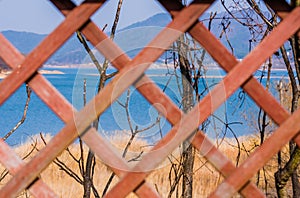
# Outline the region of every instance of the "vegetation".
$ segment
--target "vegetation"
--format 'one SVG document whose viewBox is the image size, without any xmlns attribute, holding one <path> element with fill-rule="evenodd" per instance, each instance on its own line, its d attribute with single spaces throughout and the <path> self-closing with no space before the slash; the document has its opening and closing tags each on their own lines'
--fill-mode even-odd
<svg viewBox="0 0 300 198">
<path fill-rule="evenodd" d="M 56 161 L 49 166 L 41 175 L 42 180 L 57 193 L 59 197 L 77 197 L 83 194 L 84 189 L 79 183 L 74 181 L 74 177 L 62 170 L 64 165 L 72 169 L 76 174 L 81 175 L 76 161 L 74 161 L 73 156 L 79 160 L 81 153 L 77 142 L 69 147 L 69 151 L 64 151 L 62 155 L 58 157 Z M 193 193 L 194 197 L 205 197 L 216 188 L 219 183 L 222 182 L 223 178 L 207 161 L 196 152 L 193 173 L 194 180 Z M 174 177 L 174 173 L 169 171 L 171 167 L 169 160 L 167 160 L 147 178 L 147 182 L 154 186 L 162 197 L 169 197 L 172 183 L 171 177 Z M 30 157 L 25 160 L 29 160 L 35 155 L 38 150 L 42 149 L 45 145 L 40 136 L 33 137 L 27 142 L 15 148 L 15 150 L 19 156 L 23 156 L 27 155 L 29 151 L 34 150 Z M 111 171 L 96 157 L 96 161 L 94 177 L 94 184 L 97 189 L 102 192 L 111 173 Z M 266 166 L 265 178 L 261 176 L 261 180 L 268 179 L 268 185 L 267 187 L 261 183 L 259 188 L 267 189 L 267 195 L 271 197 L 276 196 L 276 191 L 273 180 L 273 175 L 277 167 L 277 159 L 275 156 Z M 260 141 L 258 136 L 244 136 L 239 138 L 240 143 L 242 146 L 240 157 L 240 163 L 258 146 Z M 222 144 L 219 145 L 220 150 L 227 155 L 227 157 L 233 161 L 235 161 L 239 151 L 235 139 L 231 139 L 225 138 Z M 119 148 L 124 148 L 127 143 L 126 137 L 114 136 L 110 138 L 112 143 Z M 135 140 L 130 148 L 129 152 L 137 152 L 148 143 L 140 140 Z M 1 178 L 8 173 L 6 171 L 2 166 L 0 169 Z M 171 197 L 176 197 L 181 194 L 181 188 L 178 188 L 178 191 L 174 192 Z M 42 135 L 47 143 L 51 139 L 51 135 Z M 1 185 L 5 184 L 11 176 L 8 176 L 1 180 Z M 29 192 L 25 192 L 19 197 L 30 197 Z M 84 155 L 88 156 L 88 148 L 84 145 Z M 177 155 L 177 161 L 179 157 L 174 151 L 173 155 L 168 157 L 174 159 Z M 116 177 L 113 181 L 111 187 L 119 180 Z M 129 161 L 133 155 L 129 155 L 125 158 Z M 284 153 L 288 153 L 288 146 L 283 151 Z M 133 193 L 129 197 L 136 197 Z M 253 178 L 254 183 L 257 178 Z M 63 162 L 63 165 L 57 162 Z M 131 161 L 132 164 L 137 162 Z"/>
</svg>

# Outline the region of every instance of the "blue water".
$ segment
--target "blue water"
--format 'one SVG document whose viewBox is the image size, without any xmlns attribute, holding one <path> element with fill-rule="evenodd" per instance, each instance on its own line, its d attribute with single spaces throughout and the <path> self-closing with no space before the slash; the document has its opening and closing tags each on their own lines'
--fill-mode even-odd
<svg viewBox="0 0 300 198">
<path fill-rule="evenodd" d="M 224 135 L 232 138 L 232 132 L 239 136 L 251 133 L 258 133 L 254 126 L 250 124 L 257 118 L 258 108 L 246 94 L 240 89 L 221 107 L 216 111 L 206 124 L 206 131 L 212 137 L 220 137 Z M 12 136 L 8 138 L 7 142 L 11 145 L 15 145 L 28 140 L 32 135 L 40 133 L 49 133 L 53 135 L 60 131 L 63 126 L 63 122 L 33 93 L 32 93 L 26 120 Z M 98 80 L 97 71 L 94 69 L 62 69 L 58 69 L 66 74 L 61 75 L 55 74 L 44 75 L 64 96 L 64 97 L 78 109 L 83 108 L 83 79 L 87 79 L 87 98 L 88 102 L 96 93 Z M 130 118 L 133 128 L 138 130 L 149 127 L 157 120 L 158 114 L 154 108 L 132 87 L 130 90 L 130 98 L 128 103 Z M 11 130 L 21 118 L 26 100 L 26 91 L 25 86 L 21 86 L 0 108 L 0 133 L 1 137 Z M 128 133 L 129 127 L 125 109 L 119 103 L 115 102 L 101 117 L 99 127 L 99 131 L 104 134 L 111 134 L 120 131 L 123 133 Z M 166 94 L 173 100 L 176 105 L 180 106 L 181 96 L 173 70 L 159 69 L 149 70 L 146 72 L 150 77 L 161 89 L 165 89 Z M 165 119 L 161 118 L 160 123 L 148 130 L 141 132 L 139 136 L 148 140 L 155 141 L 161 138 L 171 127 Z M 224 72 L 217 70 L 212 70 L 207 73 L 208 78 L 203 82 L 211 89 L 219 82 Z M 286 77 L 286 73 L 282 71 L 274 71 L 271 86 L 274 94 L 276 94 L 275 88 L 278 80 Z M 127 93 L 124 93 L 119 99 L 120 103 L 125 104 Z M 230 128 L 226 128 L 223 122 L 229 123 Z M 260 76 L 259 71 L 255 75 Z M 203 89 L 203 85 L 199 89 Z"/>
</svg>

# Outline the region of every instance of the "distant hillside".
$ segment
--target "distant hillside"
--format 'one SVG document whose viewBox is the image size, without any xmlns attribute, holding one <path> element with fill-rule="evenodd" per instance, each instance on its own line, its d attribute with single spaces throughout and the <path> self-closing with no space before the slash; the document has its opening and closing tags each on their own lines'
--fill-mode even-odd
<svg viewBox="0 0 300 198">
<path fill-rule="evenodd" d="M 143 48 L 159 31 L 171 21 L 170 15 L 162 13 L 163 14 L 157 14 L 145 20 L 133 24 L 118 31 L 115 41 L 128 55 L 132 57 L 137 54 L 139 50 Z M 47 62 L 47 64 L 57 65 L 74 64 L 80 64 L 87 55 L 83 47 L 74 34 Z M 38 34 L 26 32 L 4 31 L 3 33 L 23 54 L 27 54 L 43 40 L 47 35 Z M 231 44 L 234 49 L 234 53 L 237 58 L 243 58 L 248 52 L 248 45 L 250 36 L 247 28 L 240 25 L 233 21 L 230 26 L 230 31 L 228 34 Z M 212 31 L 218 38 L 222 29 L 219 21 L 216 20 L 213 24 Z M 228 47 L 229 51 L 230 48 L 224 37 L 220 40 Z M 209 13 L 202 15 L 201 19 L 209 18 Z"/>
<path fill-rule="evenodd" d="M 167 25 L 171 20 L 171 16 L 169 14 L 163 13 L 159 13 L 161 14 L 157 14 L 143 21 L 137 22 L 130 25 L 122 29 L 121 30 L 121 31 L 133 28 L 141 27 L 146 26 L 154 26 L 163 27 Z"/>
<path fill-rule="evenodd" d="M 75 35 L 74 35 L 47 61 L 47 64 L 59 65 L 66 64 L 79 64 L 83 60 L 86 55 L 86 53 L 83 48 L 82 46 L 77 39 Z M 3 35 L 23 54 L 27 54 L 37 46 L 47 35 L 38 34 L 34 33 L 27 32 L 7 31 L 2 31 Z"/>
</svg>

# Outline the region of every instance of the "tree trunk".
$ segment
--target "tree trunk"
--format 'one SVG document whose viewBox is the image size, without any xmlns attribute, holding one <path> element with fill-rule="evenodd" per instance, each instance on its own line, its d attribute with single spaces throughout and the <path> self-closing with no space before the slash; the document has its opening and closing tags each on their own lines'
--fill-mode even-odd
<svg viewBox="0 0 300 198">
<path fill-rule="evenodd" d="M 92 182 L 92 177 L 91 173 L 92 169 L 92 164 L 94 156 L 93 152 L 90 150 L 89 150 L 87 159 L 86 164 L 85 172 L 83 173 L 85 173 L 83 177 L 84 181 L 83 183 L 84 191 L 84 196 L 82 197 L 86 198 L 89 198 L 91 194 Z"/>
<path fill-rule="evenodd" d="M 183 110 L 185 113 L 189 111 L 194 105 L 192 82 L 191 78 L 190 67 L 187 56 L 187 50 L 185 49 L 185 45 L 183 45 L 184 41 L 184 37 L 182 35 L 177 43 L 178 49 L 179 67 L 180 65 L 180 67 L 182 79 L 183 95 L 182 103 L 183 107 Z M 194 149 L 189 140 L 186 140 L 182 145 L 183 149 L 182 158 L 183 174 L 182 193 L 182 197 L 188 198 L 192 197 L 193 187 L 193 178 L 194 156 Z"/>
<path fill-rule="evenodd" d="M 284 168 L 279 171 L 278 170 L 275 174 L 275 181 L 277 192 L 278 197 L 287 197 L 287 191 L 285 188 L 286 185 L 289 179 L 293 174 L 297 168 L 299 164 L 300 160 L 300 151 L 297 147 L 292 154 L 289 161 L 287 163 Z M 298 188 L 293 188 L 293 197 L 300 197 L 298 193 L 299 193 Z M 298 180 L 298 177 L 296 176 L 295 180 Z"/>
<path fill-rule="evenodd" d="M 287 195 L 286 185 L 290 177 L 292 181 L 293 197 L 296 198 L 300 197 L 300 185 L 297 172 L 297 168 L 300 163 L 300 151 L 299 149 L 294 142 L 291 141 L 289 145 L 290 145 L 290 158 L 289 160 L 283 169 L 279 169 L 275 174 L 275 183 L 278 197 L 286 197 Z M 283 45 L 280 49 L 288 72 L 290 81 L 291 81 L 292 93 L 291 111 L 292 113 L 298 108 L 299 90 L 297 84 L 297 82 L 295 77 L 286 51 Z M 298 64 L 298 57 L 295 52 L 294 56 L 295 54 L 296 56 L 295 60 L 296 64 L 296 68 Z M 295 48 L 295 45 L 294 47 L 292 43 L 292 47 Z M 297 75 L 298 74 L 299 70 L 297 70 Z M 297 48 L 293 50 L 297 50 Z"/>
</svg>

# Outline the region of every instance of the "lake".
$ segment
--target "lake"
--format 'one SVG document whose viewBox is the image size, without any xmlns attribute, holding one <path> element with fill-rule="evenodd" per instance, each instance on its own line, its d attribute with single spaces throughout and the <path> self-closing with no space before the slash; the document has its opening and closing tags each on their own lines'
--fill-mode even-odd
<svg viewBox="0 0 300 198">
<path fill-rule="evenodd" d="M 206 133 L 213 138 L 225 136 L 228 137 L 233 137 L 233 132 L 238 136 L 246 135 L 252 133 L 257 133 L 257 127 L 255 123 L 257 119 L 258 108 L 248 96 L 240 89 L 236 93 L 232 95 L 226 103 L 218 109 L 205 125 Z M 45 68 L 48 70 L 58 70 L 64 72 L 64 74 L 47 74 L 43 75 L 64 95 L 64 97 L 78 109 L 83 108 L 83 82 L 85 78 L 87 82 L 87 100 L 90 100 L 96 92 L 97 88 L 98 78 L 96 69 L 90 68 Z M 26 120 L 20 127 L 7 141 L 11 145 L 16 145 L 26 141 L 33 135 L 41 132 L 55 135 L 63 126 L 63 122 L 33 93 L 32 93 Z M 132 87 L 130 90 L 130 98 L 128 104 L 128 112 L 130 116 L 130 120 L 133 127 L 142 130 L 152 125 L 157 121 L 158 115 L 155 109 Z M 127 96 L 126 92 L 101 116 L 99 130 L 104 135 L 109 135 L 117 133 L 129 133 L 129 126 L 125 108 L 121 104 L 125 104 Z M 0 108 L 0 133 L 1 137 L 11 130 L 21 118 L 26 100 L 26 88 L 22 85 Z M 174 101 L 176 105 L 180 106 L 181 96 L 177 81 L 182 81 L 177 70 L 177 78 L 172 69 L 151 69 L 146 72 L 153 81 Z M 159 124 L 154 125 L 151 129 L 141 132 L 138 136 L 154 143 L 170 130 L 171 127 L 165 119 L 161 118 Z M 212 89 L 221 79 L 224 74 L 221 70 L 214 69 L 206 72 L 207 79 L 202 79 L 200 85 L 200 90 L 205 90 L 205 88 Z M 276 89 L 276 85 L 280 79 L 287 79 L 287 75 L 285 71 L 276 70 L 272 72 L 271 89 L 273 94 L 277 94 Z M 259 70 L 255 75 L 258 79 L 261 74 Z M 224 122 L 229 124 L 226 129 Z M 207 95 L 207 90 L 202 93 Z M 266 82 L 264 77 L 262 83 Z"/>
</svg>

